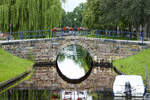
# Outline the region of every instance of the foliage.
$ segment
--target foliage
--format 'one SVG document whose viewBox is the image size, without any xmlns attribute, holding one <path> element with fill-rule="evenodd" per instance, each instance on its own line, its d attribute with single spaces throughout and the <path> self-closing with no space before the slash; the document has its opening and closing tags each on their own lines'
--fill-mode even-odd
<svg viewBox="0 0 150 100">
<path fill-rule="evenodd" d="M 55 91 L 49 90 L 30 90 L 32 89 L 28 90 L 19 90 L 11 89 L 13 90 L 9 90 L 1 94 L 0 97 L 1 100 L 7 100 L 5 99 L 11 98 L 11 100 L 37 100 L 35 99 L 40 100 L 60 100 L 60 93 Z"/>
<path fill-rule="evenodd" d="M 18 75 L 26 71 L 27 69 L 32 67 L 33 63 L 33 62 L 27 60 L 21 59 L 10 54 L 5 51 L 3 51 L 0 47 L 0 82 L 8 80 L 16 76 L 17 75 Z"/>
<path fill-rule="evenodd" d="M 141 24 L 143 26 L 148 23 L 148 19 L 150 18 L 150 1 L 148 0 L 87 0 L 86 8 L 83 15 L 83 21 L 82 21 L 84 25 L 90 28 L 111 29 L 117 29 L 117 26 L 124 29 L 130 29 L 132 25 L 137 29 Z"/>
<path fill-rule="evenodd" d="M 62 16 L 62 9 L 60 0 L 1 0 L 0 5 L 0 30 L 7 32 L 11 29 L 9 29 L 9 24 L 10 24 L 14 25 L 12 27 L 13 31 L 28 30 L 34 30 L 47 29 L 51 28 L 55 26 L 56 27 L 60 25 L 61 24 Z M 65 0 L 63 0 L 64 3 Z"/>
<path fill-rule="evenodd" d="M 32 71 L 30 74 L 29 74 L 23 79 L 19 81 L 18 81 L 14 84 L 5 89 L 0 92 L 0 96 L 1 96 L 1 94 L 16 86 L 21 83 L 31 78 L 31 77 L 33 73 Z M 0 98 L 1 98 L 2 97 L 0 97 Z"/>
<path fill-rule="evenodd" d="M 79 65 L 79 66 L 84 68 L 85 72 L 88 72 L 90 67 L 91 67 L 92 61 L 92 59 L 90 55 L 87 51 L 88 50 L 86 50 L 80 46 L 78 45 L 72 45 L 68 46 L 63 49 L 62 50 L 59 55 L 57 60 L 58 62 L 62 62 L 67 58 L 72 60 L 73 62 L 74 60 L 74 63 Z M 65 52 L 73 52 L 73 54 L 68 54 Z"/>
<path fill-rule="evenodd" d="M 120 71 L 126 74 L 130 74 L 135 75 L 133 74 L 137 75 L 137 74 L 142 76 L 145 81 L 146 73 L 146 66 L 148 67 L 147 71 L 150 67 L 150 63 L 149 61 L 150 57 L 149 53 L 150 55 L 150 49 L 147 49 L 135 55 L 128 57 L 124 59 L 116 60 L 113 62 L 113 65 L 117 67 Z"/>
<path fill-rule="evenodd" d="M 75 27 L 81 27 L 82 26 L 82 22 L 81 24 L 83 16 L 83 12 L 85 8 L 85 4 L 83 3 L 82 3 L 74 9 L 73 12 L 67 12 L 63 11 L 62 23 L 62 27 L 66 26 Z"/>
<path fill-rule="evenodd" d="M 34 50 L 30 49 L 30 54 L 29 61 L 30 59 L 33 63 L 35 59 L 34 60 L 33 51 Z"/>
</svg>

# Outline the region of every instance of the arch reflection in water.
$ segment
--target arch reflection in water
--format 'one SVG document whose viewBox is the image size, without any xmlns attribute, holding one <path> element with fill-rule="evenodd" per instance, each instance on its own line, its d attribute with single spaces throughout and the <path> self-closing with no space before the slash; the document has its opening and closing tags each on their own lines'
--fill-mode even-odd
<svg viewBox="0 0 150 100">
<path fill-rule="evenodd" d="M 65 80 L 72 83 L 76 83 L 81 81 L 85 79 L 90 73 L 92 69 L 92 59 L 90 55 L 87 50 L 86 50 L 80 46 L 78 45 L 70 45 L 66 47 L 61 50 L 57 58 L 57 70 L 60 76 Z"/>
</svg>

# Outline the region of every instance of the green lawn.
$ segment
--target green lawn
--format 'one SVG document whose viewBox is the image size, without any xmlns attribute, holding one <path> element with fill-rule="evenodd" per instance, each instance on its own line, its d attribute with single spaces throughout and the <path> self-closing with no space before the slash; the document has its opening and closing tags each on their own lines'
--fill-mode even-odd
<svg viewBox="0 0 150 100">
<path fill-rule="evenodd" d="M 5 51 L 0 48 L 0 82 L 2 82 L 10 79 L 26 71 L 27 70 L 32 68 L 33 62 L 31 61 L 25 60 L 12 55 Z"/>
<path fill-rule="evenodd" d="M 89 34 L 88 33 L 88 37 L 97 38 L 109 39 L 122 40 L 127 40 L 130 38 L 126 39 L 128 38 L 124 36 L 125 37 L 122 37 L 114 36 L 114 39 L 113 36 L 102 35 L 101 36 L 94 34 Z M 136 38 L 132 38 L 132 39 L 129 40 L 138 40 Z M 86 37 L 87 37 L 87 35 L 82 35 Z"/>
<path fill-rule="evenodd" d="M 130 74 L 134 75 L 132 74 L 138 75 L 142 75 L 142 76 L 145 81 L 146 77 L 146 65 L 148 69 L 149 72 L 150 64 L 150 49 L 145 49 L 147 50 L 142 51 L 135 55 L 122 59 L 114 61 L 113 64 L 115 66 L 122 72 L 126 74 Z"/>
</svg>

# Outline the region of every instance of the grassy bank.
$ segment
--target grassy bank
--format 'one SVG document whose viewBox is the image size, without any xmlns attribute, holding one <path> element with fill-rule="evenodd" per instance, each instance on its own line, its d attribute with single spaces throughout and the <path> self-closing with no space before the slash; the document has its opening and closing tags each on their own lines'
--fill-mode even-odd
<svg viewBox="0 0 150 100">
<path fill-rule="evenodd" d="M 12 55 L 9 53 L 5 51 L 0 48 L 0 82 L 2 82 L 10 79 L 24 72 L 32 67 L 33 63 L 32 61 L 25 60 Z"/>
<path fill-rule="evenodd" d="M 132 40 L 133 41 L 134 39 L 134 41 L 138 39 L 136 38 L 132 38 L 130 39 L 129 37 L 127 38 L 126 36 L 122 37 L 114 36 L 114 38 L 111 34 L 111 36 L 106 35 L 102 35 L 100 36 L 97 34 L 98 35 L 94 34 L 88 34 L 88 37 L 95 38 L 109 39 L 120 40 Z M 81 36 L 87 37 L 87 35 L 83 35 Z"/>
<path fill-rule="evenodd" d="M 150 49 L 145 49 L 147 50 L 142 51 L 135 55 L 128 57 L 127 58 L 114 61 L 113 64 L 115 66 L 122 72 L 126 74 L 130 74 L 135 75 L 133 74 L 137 75 L 141 75 L 145 81 L 146 77 L 146 65 L 148 69 L 149 72 L 150 64 Z"/>
</svg>

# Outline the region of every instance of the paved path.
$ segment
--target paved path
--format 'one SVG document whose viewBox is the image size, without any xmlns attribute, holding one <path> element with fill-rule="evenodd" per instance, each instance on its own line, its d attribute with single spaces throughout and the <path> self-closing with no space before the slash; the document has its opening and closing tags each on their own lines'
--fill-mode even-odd
<svg viewBox="0 0 150 100">
<path fill-rule="evenodd" d="M 138 44 L 142 44 L 142 41 L 141 40 L 137 41 L 129 40 L 115 40 L 111 39 L 97 38 L 92 38 L 90 37 L 92 39 L 99 39 L 105 41 L 110 41 L 111 43 L 111 41 L 115 42 L 126 43 L 131 43 L 132 44 L 133 43 Z M 0 44 L 3 43 L 8 43 L 9 42 L 10 43 L 24 41 L 30 41 L 43 40 L 47 40 L 50 38 L 45 38 L 43 39 L 31 39 L 17 40 L 8 40 L 10 41 L 6 40 L 0 40 Z M 146 44 L 150 45 L 150 41 L 143 41 L 144 44 Z M 67 37 L 66 35 L 65 37 L 60 37 L 62 38 L 64 38 L 73 37 L 71 38 L 75 37 L 79 37 L 77 36 L 69 36 Z M 89 37 L 80 37 L 84 39 L 89 38 Z M 53 39 L 55 39 L 54 37 Z"/>
</svg>

